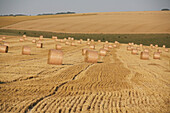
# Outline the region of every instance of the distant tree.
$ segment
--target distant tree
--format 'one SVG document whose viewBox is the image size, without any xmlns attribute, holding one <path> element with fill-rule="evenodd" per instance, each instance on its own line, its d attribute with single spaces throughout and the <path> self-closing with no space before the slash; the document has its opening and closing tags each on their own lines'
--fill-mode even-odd
<svg viewBox="0 0 170 113">
<path fill-rule="evenodd" d="M 170 9 L 164 8 L 166 9 L 161 9 L 161 11 L 170 11 Z"/>
</svg>

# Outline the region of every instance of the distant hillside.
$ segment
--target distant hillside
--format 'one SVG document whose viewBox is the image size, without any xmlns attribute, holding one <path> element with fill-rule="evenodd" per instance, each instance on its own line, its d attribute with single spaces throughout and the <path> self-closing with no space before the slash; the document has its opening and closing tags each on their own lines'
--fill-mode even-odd
<svg viewBox="0 0 170 113">
<path fill-rule="evenodd" d="M 18 23 L 11 25 L 3 27 L 1 28 L 4 29 L 12 29 L 23 30 L 44 31 L 52 32 L 71 33 L 104 33 L 108 34 L 119 33 L 134 34 L 132 33 L 138 34 L 153 33 L 170 33 L 170 20 L 169 22 L 170 16 L 170 12 L 164 11 L 141 11 L 137 12 L 114 12 L 96 13 L 90 14 L 92 13 L 82 14 L 75 14 L 64 16 L 48 16 L 43 18 L 33 17 L 31 18 L 35 18 L 32 20 L 22 21 Z"/>
</svg>

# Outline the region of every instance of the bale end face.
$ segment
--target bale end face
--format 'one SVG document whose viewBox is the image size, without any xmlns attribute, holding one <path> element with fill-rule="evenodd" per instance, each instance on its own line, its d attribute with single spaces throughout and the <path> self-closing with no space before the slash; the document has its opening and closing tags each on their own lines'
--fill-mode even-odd
<svg viewBox="0 0 170 113">
<path fill-rule="evenodd" d="M 62 65 L 63 57 L 63 52 L 60 50 L 51 49 L 50 51 L 49 49 L 48 58 L 48 62 L 46 63 L 50 64 L 57 65 Z"/>
<path fill-rule="evenodd" d="M 37 48 L 43 48 L 43 43 L 37 43 Z"/>
<path fill-rule="evenodd" d="M 98 59 L 98 52 L 96 51 L 87 50 L 86 53 L 85 58 L 85 62 L 90 63 L 97 63 Z"/>
<path fill-rule="evenodd" d="M 165 48 L 165 52 L 169 52 L 168 48 Z"/>
<path fill-rule="evenodd" d="M 158 52 L 154 52 L 153 57 L 153 59 L 160 59 L 160 53 Z"/>
<path fill-rule="evenodd" d="M 138 50 L 137 49 L 133 49 L 131 52 L 131 54 L 136 55 L 138 54 Z"/>
<path fill-rule="evenodd" d="M 0 53 L 8 53 L 8 46 L 4 45 L 0 45 Z"/>
<path fill-rule="evenodd" d="M 23 45 L 22 51 L 22 55 L 30 55 L 31 54 L 31 50 L 30 47 L 24 46 Z"/>
<path fill-rule="evenodd" d="M 147 52 L 141 52 L 140 59 L 145 60 L 149 60 L 149 53 Z"/>
<path fill-rule="evenodd" d="M 106 56 L 107 51 L 105 49 L 101 48 L 99 51 L 99 55 L 102 56 Z"/>
<path fill-rule="evenodd" d="M 63 47 L 59 44 L 56 44 L 56 50 L 61 50 L 62 48 Z"/>
<path fill-rule="evenodd" d="M 85 55 L 87 50 L 90 50 L 88 48 L 84 48 L 83 50 L 82 48 L 82 55 Z"/>
<path fill-rule="evenodd" d="M 36 40 L 34 39 L 33 38 L 32 43 L 36 43 Z"/>
<path fill-rule="evenodd" d="M 90 49 L 95 49 L 95 45 L 90 45 Z"/>
</svg>

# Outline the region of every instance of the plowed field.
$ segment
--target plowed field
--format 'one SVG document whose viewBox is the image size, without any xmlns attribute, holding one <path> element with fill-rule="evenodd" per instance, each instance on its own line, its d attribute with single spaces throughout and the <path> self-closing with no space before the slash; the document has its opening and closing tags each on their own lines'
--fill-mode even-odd
<svg viewBox="0 0 170 113">
<path fill-rule="evenodd" d="M 157 50 L 144 45 L 144 48 L 150 48 L 150 53 L 149 60 L 140 60 L 140 54 L 136 55 L 132 55 L 129 51 L 126 50 L 127 44 L 122 44 L 117 48 L 109 49 L 105 57 L 99 57 L 98 63 L 88 63 L 84 62 L 84 56 L 82 56 L 82 48 L 89 48 L 89 47 L 84 40 L 82 44 L 76 44 L 76 46 L 65 45 L 65 43 L 57 42 L 53 39 L 43 39 L 44 48 L 36 48 L 36 44 L 32 43 L 32 39 L 37 39 L 34 37 L 28 37 L 28 40 L 23 42 L 19 42 L 20 37 L 12 36 L 6 36 L 5 41 L 9 43 L 9 53 L 0 53 L 0 113 L 10 112 L 19 113 L 17 112 L 26 113 L 100 113 L 169 113 L 170 97 L 170 52 L 165 52 L 163 48 L 159 47 L 162 51 L 160 60 L 152 59 L 152 53 Z M 62 45 L 62 49 L 64 53 L 63 65 L 51 65 L 47 64 L 48 54 L 49 49 L 55 49 L 55 44 L 59 43 Z M 21 52 L 23 44 L 31 47 L 31 55 L 22 55 Z M 104 42 L 100 43 L 96 42 L 96 51 L 103 47 Z"/>
</svg>

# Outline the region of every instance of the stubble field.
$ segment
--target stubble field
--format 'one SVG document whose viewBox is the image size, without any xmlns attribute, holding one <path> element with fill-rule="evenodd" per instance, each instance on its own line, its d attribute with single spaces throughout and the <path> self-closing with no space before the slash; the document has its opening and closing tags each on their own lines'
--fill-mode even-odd
<svg viewBox="0 0 170 113">
<path fill-rule="evenodd" d="M 44 48 L 36 48 L 36 44 L 32 43 L 32 39 L 39 39 L 35 37 L 28 37 L 28 40 L 23 42 L 19 42 L 20 36 L 6 36 L 5 42 L 9 43 L 9 53 L 0 53 L 0 112 L 9 112 L 36 113 L 40 112 L 59 113 L 99 113 L 135 113 L 139 112 L 142 113 L 146 112 L 153 113 L 166 113 L 170 112 L 169 107 L 170 87 L 169 89 L 170 77 L 170 66 L 169 62 L 170 58 L 170 53 L 164 51 L 163 47 L 159 47 L 162 51 L 160 60 L 153 59 L 152 55 L 157 49 L 152 49 L 148 46 L 144 46 L 139 53 L 145 48 L 149 48 L 150 52 L 149 60 L 140 60 L 140 54 L 136 55 L 132 55 L 131 52 L 126 50 L 127 44 L 122 44 L 117 48 L 109 49 L 105 57 L 99 57 L 98 63 L 85 63 L 82 54 L 82 48 L 89 48 L 89 47 L 84 40 L 82 44 L 76 44 L 76 46 L 65 45 L 65 43 L 57 42 L 53 39 L 43 39 Z M 55 44 L 59 43 L 62 45 L 62 50 L 64 53 L 63 65 L 51 65 L 47 64 L 48 53 L 49 49 L 55 49 Z M 21 52 L 23 44 L 31 47 L 31 55 L 22 55 Z M 104 42 L 99 43 L 95 41 L 96 51 L 103 47 Z"/>
</svg>

